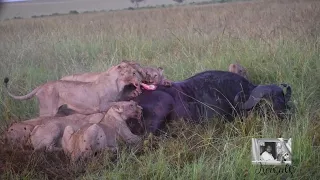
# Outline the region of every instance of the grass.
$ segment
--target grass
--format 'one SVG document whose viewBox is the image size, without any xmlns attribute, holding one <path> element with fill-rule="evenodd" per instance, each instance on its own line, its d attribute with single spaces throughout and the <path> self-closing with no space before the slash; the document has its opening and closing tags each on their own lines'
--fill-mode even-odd
<svg viewBox="0 0 320 180">
<path fill-rule="evenodd" d="M 291 118 L 281 121 L 272 118 L 251 116 L 242 122 L 238 119 L 232 123 L 222 124 L 219 119 L 210 119 L 210 122 L 200 125 L 177 121 L 170 125 L 167 134 L 159 137 L 148 137 L 143 149 L 138 151 L 122 146 L 118 159 L 102 153 L 86 162 L 71 165 L 63 154 L 32 153 L 8 150 L 0 144 L 0 175 L 2 179 L 50 179 L 54 178 L 65 179 L 161 179 L 319 179 L 320 155 L 320 108 L 320 75 L 318 71 L 320 67 L 320 50 L 319 46 L 320 34 L 320 2 L 315 0 L 268 0 L 262 1 L 227 3 L 215 5 L 189 6 L 133 11 L 104 12 L 52 17 L 8 20 L 0 23 L 0 77 L 10 76 L 10 90 L 17 94 L 25 94 L 38 85 L 51 80 L 55 80 L 69 74 L 93 71 L 102 71 L 124 59 L 134 59 L 144 65 L 164 67 L 167 78 L 174 80 L 182 80 L 204 70 L 213 69 L 227 70 L 228 65 L 236 60 L 247 67 L 251 81 L 256 84 L 287 83 L 291 85 L 293 90 L 292 103 L 297 107 Z M 292 173 L 275 173 L 257 174 L 257 167 L 251 165 L 251 141 L 253 137 L 275 137 L 293 138 L 293 165 Z M 9 98 L 0 85 L 0 128 L 3 132 L 8 124 L 16 120 L 21 120 L 37 117 L 37 100 L 17 101 Z"/>
</svg>

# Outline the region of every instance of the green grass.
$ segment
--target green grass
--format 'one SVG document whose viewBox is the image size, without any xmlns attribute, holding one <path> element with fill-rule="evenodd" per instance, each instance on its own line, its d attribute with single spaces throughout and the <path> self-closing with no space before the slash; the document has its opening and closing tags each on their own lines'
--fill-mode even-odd
<svg viewBox="0 0 320 180">
<path fill-rule="evenodd" d="M 37 86 L 50 80 L 55 80 L 69 74 L 93 71 L 103 71 L 124 59 L 132 59 L 149 66 L 162 66 L 168 79 L 177 81 L 185 79 L 201 71 L 212 69 L 227 70 L 229 64 L 237 60 L 248 69 L 250 80 L 256 84 L 289 83 L 293 89 L 292 102 L 297 108 L 291 118 L 280 122 L 274 118 L 250 116 L 242 122 L 238 119 L 231 123 L 223 124 L 217 119 L 210 119 L 209 123 L 194 125 L 178 121 L 170 125 L 167 134 L 157 137 L 149 137 L 142 150 L 137 151 L 121 145 L 121 152 L 116 160 L 103 154 L 85 163 L 69 164 L 63 155 L 30 154 L 26 155 L 7 155 L 5 172 L 0 175 L 3 179 L 50 179 L 54 177 L 69 179 L 77 177 L 81 179 L 319 179 L 320 157 L 320 125 L 319 121 L 320 77 L 319 23 L 316 18 L 320 5 L 317 1 L 281 1 L 282 3 L 270 1 L 232 4 L 171 8 L 135 11 L 129 11 L 78 15 L 38 19 L 12 20 L 0 23 L 0 78 L 10 77 L 9 89 L 16 94 L 25 94 Z M 293 137 L 293 173 L 280 173 L 256 174 L 258 167 L 251 165 L 251 138 L 262 138 Z M 29 119 L 37 116 L 37 100 L 18 101 L 8 97 L 1 85 L 0 87 L 0 128 L 2 132 L 15 119 Z M 293 11 L 296 15 L 295 21 L 290 20 Z M 277 29 L 274 34 L 270 33 L 272 28 Z M 247 12 L 243 15 L 243 8 L 247 8 Z M 278 28 L 279 23 L 286 27 Z M 2 161 L 0 157 L 0 173 Z M 11 157 L 11 163 L 7 162 Z"/>
</svg>

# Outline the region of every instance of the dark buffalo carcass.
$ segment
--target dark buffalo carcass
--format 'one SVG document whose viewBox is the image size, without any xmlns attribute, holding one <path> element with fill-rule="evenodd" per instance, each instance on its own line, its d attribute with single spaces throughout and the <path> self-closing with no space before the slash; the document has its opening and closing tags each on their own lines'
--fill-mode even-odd
<svg viewBox="0 0 320 180">
<path fill-rule="evenodd" d="M 287 94 L 285 95 L 282 89 L 276 85 L 254 85 L 246 79 L 237 74 L 225 71 L 212 70 L 199 73 L 183 81 L 173 83 L 171 87 L 159 86 L 154 90 L 144 90 L 138 97 L 134 98 L 143 108 L 143 118 L 146 132 L 157 133 L 157 130 L 162 129 L 165 121 L 181 118 L 188 121 L 197 122 L 202 122 L 207 119 L 215 117 L 223 118 L 228 121 L 232 121 L 237 115 L 242 114 L 256 106 L 263 98 L 271 102 L 274 111 L 281 119 L 287 108 L 287 103 L 291 95 L 291 87 L 283 83 L 282 85 L 287 88 Z M 137 124 L 132 124 L 133 121 L 128 121 L 129 125 L 134 133 L 138 134 L 142 132 Z M 132 89 L 128 86 L 124 92 L 123 100 Z"/>
</svg>

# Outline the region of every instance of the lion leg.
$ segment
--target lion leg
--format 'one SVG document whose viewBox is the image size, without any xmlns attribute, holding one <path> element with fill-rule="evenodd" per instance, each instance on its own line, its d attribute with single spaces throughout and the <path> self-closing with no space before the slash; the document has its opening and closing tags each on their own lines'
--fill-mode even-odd
<svg viewBox="0 0 320 180">
<path fill-rule="evenodd" d="M 48 146 L 46 150 L 49 152 L 52 152 L 63 151 L 63 149 L 55 146 L 55 144 L 51 144 L 49 147 Z"/>
<path fill-rule="evenodd" d="M 47 104 L 43 101 L 39 100 L 38 103 L 39 101 L 39 117 L 50 116 L 51 116 L 51 110 L 49 109 Z"/>
<path fill-rule="evenodd" d="M 57 114 L 60 107 L 60 105 L 61 107 L 64 103 L 60 101 L 60 97 L 58 96 L 53 96 L 53 97 L 50 103 L 51 103 L 50 106 L 51 112 L 51 116 L 55 116 Z"/>
<path fill-rule="evenodd" d="M 106 149 L 112 152 L 113 153 L 117 153 L 118 151 L 118 146 L 117 141 L 116 134 L 114 134 L 108 137 L 106 137 Z"/>
<path fill-rule="evenodd" d="M 122 123 L 120 128 L 119 126 L 118 132 L 121 138 L 123 138 L 124 141 L 130 144 L 135 144 L 141 141 L 141 138 L 138 136 L 132 133 L 126 124 L 127 123 L 123 123 L 123 125 Z"/>
<path fill-rule="evenodd" d="M 142 94 L 137 90 L 133 90 L 133 91 L 129 93 L 127 97 L 131 100 L 132 99 L 138 96 L 140 95 L 138 94 Z"/>
<path fill-rule="evenodd" d="M 50 94 L 43 93 L 45 92 L 39 92 L 41 93 L 37 94 L 39 105 L 39 115 L 40 117 L 47 116 L 55 116 L 57 113 L 60 106 L 59 105 L 59 97 L 57 96 L 55 96 L 49 93 Z"/>
</svg>

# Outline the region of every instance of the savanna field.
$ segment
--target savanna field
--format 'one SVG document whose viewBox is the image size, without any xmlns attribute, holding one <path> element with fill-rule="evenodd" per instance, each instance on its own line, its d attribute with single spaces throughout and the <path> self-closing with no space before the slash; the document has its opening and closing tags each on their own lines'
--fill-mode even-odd
<svg viewBox="0 0 320 180">
<path fill-rule="evenodd" d="M 237 119 L 231 123 L 222 124 L 219 119 L 211 119 L 209 123 L 198 125 L 177 121 L 169 125 L 167 133 L 158 137 L 146 136 L 144 146 L 139 150 L 122 145 L 119 153 L 116 157 L 106 153 L 100 154 L 85 162 L 70 164 L 68 158 L 60 153 L 25 152 L 9 149 L 0 140 L 0 179 L 167 179 L 320 179 L 320 20 L 320 0 L 266 0 L 256 1 L 136 10 L 128 10 L 37 18 L 8 20 L 0 22 L 0 78 L 10 77 L 9 88 L 16 95 L 26 94 L 39 85 L 48 81 L 60 79 L 64 75 L 87 72 L 101 72 L 125 59 L 135 60 L 144 65 L 163 67 L 166 78 L 176 81 L 183 80 L 201 71 L 214 69 L 227 70 L 229 64 L 237 61 L 247 68 L 250 80 L 256 84 L 286 83 L 292 86 L 291 110 L 292 116 L 282 121 L 268 117 L 250 116 L 244 119 Z M 260 167 L 251 165 L 251 138 L 279 138 L 293 138 L 293 166 L 290 173 L 256 173 Z M 0 88 L 0 130 L 1 134 L 12 122 L 37 117 L 38 107 L 36 98 L 23 101 L 14 100 L 7 95 L 2 82 Z"/>
</svg>

